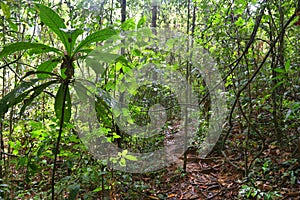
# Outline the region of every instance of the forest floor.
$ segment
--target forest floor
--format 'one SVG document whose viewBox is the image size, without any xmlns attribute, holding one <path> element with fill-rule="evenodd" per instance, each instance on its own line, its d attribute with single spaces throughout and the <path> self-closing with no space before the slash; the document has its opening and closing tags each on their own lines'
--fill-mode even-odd
<svg viewBox="0 0 300 200">
<path fill-rule="evenodd" d="M 280 199 L 295 200 L 300 199 L 300 169 L 299 160 L 295 159 L 295 152 L 291 151 L 283 151 L 277 146 L 270 142 L 264 150 L 260 152 L 257 158 L 254 157 L 259 151 L 255 149 L 251 152 L 248 152 L 247 167 L 251 161 L 251 168 L 248 169 L 248 179 L 245 178 L 245 150 L 241 148 L 226 147 L 231 150 L 225 150 L 226 157 L 221 153 L 216 151 L 204 159 L 199 157 L 196 150 L 189 150 L 187 156 L 187 169 L 185 174 L 181 173 L 183 161 L 181 160 L 160 173 L 159 178 L 151 176 L 142 175 L 138 177 L 150 187 L 142 192 L 146 195 L 140 199 L 155 199 L 159 200 L 164 195 L 163 199 L 174 200 L 222 199 Z M 235 136 L 229 139 L 230 143 L 239 143 L 235 140 L 241 136 Z M 156 183 L 159 179 L 159 184 Z"/>
<path fill-rule="evenodd" d="M 175 164 L 167 169 L 161 181 L 162 184 L 157 188 L 154 189 L 157 195 L 149 196 L 149 199 L 159 199 L 157 194 L 167 194 L 167 200 L 185 200 L 212 199 L 216 200 L 221 199 L 245 199 L 238 195 L 243 185 L 247 185 L 249 198 L 247 199 L 269 199 L 300 199 L 300 175 L 299 171 L 300 167 L 298 162 L 292 163 L 285 162 L 286 158 L 278 153 L 270 156 L 268 151 L 263 155 L 275 162 L 271 165 L 273 169 L 264 169 L 261 165 L 261 171 L 251 170 L 254 174 L 251 181 L 244 178 L 244 171 L 236 168 L 233 164 L 234 161 L 239 162 L 237 155 L 233 154 L 229 155 L 226 159 L 222 155 L 213 154 L 206 158 L 202 159 L 198 157 L 196 152 L 189 152 L 188 156 L 187 171 L 185 175 L 177 172 L 178 164 L 182 164 L 183 162 Z M 270 195 L 270 198 L 266 198 L 267 194 L 271 194 L 275 191 L 279 191 L 277 197 Z M 298 175 L 291 176 L 291 173 L 298 170 Z M 261 198 L 257 198 L 260 192 L 263 197 Z M 279 149 L 272 149 L 276 152 Z M 246 190 L 244 195 L 248 195 Z M 253 188 L 248 186 L 252 184 Z M 275 161 L 280 161 L 276 163 Z"/>
</svg>

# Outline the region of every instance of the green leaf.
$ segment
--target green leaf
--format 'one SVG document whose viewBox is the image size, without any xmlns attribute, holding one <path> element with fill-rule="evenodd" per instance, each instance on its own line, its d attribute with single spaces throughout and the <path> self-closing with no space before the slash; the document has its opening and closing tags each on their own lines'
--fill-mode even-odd
<svg viewBox="0 0 300 200">
<path fill-rule="evenodd" d="M 29 93 L 30 92 L 29 88 L 35 84 L 38 80 L 36 79 L 34 79 L 29 82 L 23 82 L 0 100 L 0 116 L 8 111 L 9 108 L 23 101 Z"/>
<path fill-rule="evenodd" d="M 49 48 L 53 48 L 48 50 L 46 50 L 43 48 L 33 48 L 28 51 L 28 53 L 30 56 L 36 54 L 46 53 L 52 51 L 58 53 L 59 55 L 63 55 L 63 52 L 58 49 L 51 47 Z M 53 49 L 54 49 L 55 50 L 51 50 Z"/>
<path fill-rule="evenodd" d="M 46 74 L 56 78 L 60 78 L 60 76 L 56 74 L 50 72 L 40 71 L 27 71 L 29 72 L 25 72 L 27 73 L 20 79 L 23 80 L 28 77 L 33 75 Z"/>
<path fill-rule="evenodd" d="M 68 68 L 62 68 L 61 71 L 60 76 L 61 74 L 62 79 L 66 79 L 67 77 L 66 73 L 65 73 L 67 69 Z"/>
<path fill-rule="evenodd" d="M 285 73 L 285 70 L 281 68 L 275 68 L 274 71 L 280 73 Z"/>
<path fill-rule="evenodd" d="M 87 36 L 84 40 L 80 42 L 76 49 L 75 48 L 74 54 L 81 50 L 81 49 L 87 45 L 88 45 L 94 42 L 100 42 L 105 40 L 111 37 L 116 34 L 116 31 L 115 31 L 111 29 L 103 29 L 91 34 L 92 35 Z"/>
<path fill-rule="evenodd" d="M 243 26 L 245 23 L 245 22 L 242 17 L 239 17 L 237 21 L 236 20 L 235 25 L 239 26 Z"/>
<path fill-rule="evenodd" d="M 290 71 L 290 66 L 291 62 L 290 64 L 290 59 L 288 59 L 285 64 L 285 71 L 288 72 Z"/>
<path fill-rule="evenodd" d="M 45 146 L 46 146 L 43 142 L 40 147 L 38 149 L 36 156 L 36 161 L 40 161 L 41 156 L 44 151 L 45 151 Z"/>
<path fill-rule="evenodd" d="M 53 60 L 49 60 L 41 64 L 37 67 L 37 71 L 42 72 L 52 72 L 54 68 L 58 65 L 59 61 L 59 59 L 51 59 Z M 37 74 L 37 77 L 40 78 L 45 78 L 49 77 L 49 74 L 44 74 L 41 73 Z"/>
<path fill-rule="evenodd" d="M 4 15 L 6 19 L 9 19 L 11 15 L 10 12 L 10 7 L 6 4 L 3 2 L 1 2 L 1 8 Z"/>
<path fill-rule="evenodd" d="M 55 102 L 55 109 L 56 117 L 60 120 L 64 120 L 65 123 L 68 123 L 71 117 L 71 99 L 68 85 L 62 83 L 56 95 Z M 61 115 L 65 114 L 64 115 L 64 116 Z M 64 106 L 64 111 L 63 109 Z M 61 118 L 64 117 L 63 119 Z"/>
<path fill-rule="evenodd" d="M 59 29 L 64 33 L 67 38 L 66 37 L 67 43 L 65 45 L 68 55 L 71 55 L 71 53 L 73 50 L 74 46 L 76 42 L 77 37 L 83 33 L 83 30 L 79 29 L 61 29 L 63 28 Z"/>
<path fill-rule="evenodd" d="M 132 52 L 133 55 L 138 56 L 142 56 L 142 52 L 138 49 L 134 49 Z"/>
<path fill-rule="evenodd" d="M 141 28 L 145 25 L 146 21 L 146 16 L 144 16 L 138 21 L 137 26 L 137 28 Z"/>
<path fill-rule="evenodd" d="M 39 171 L 40 169 L 38 165 L 32 162 L 29 162 L 28 166 L 32 171 L 33 172 L 35 173 Z"/>
<path fill-rule="evenodd" d="M 99 50 L 95 50 L 90 54 L 88 55 L 85 61 L 87 65 L 88 66 L 92 68 L 95 72 L 95 73 L 99 74 L 103 74 L 105 71 L 104 63 L 102 62 L 109 63 L 109 64 L 114 62 L 122 55 L 114 54 L 110 53 Z"/>
<path fill-rule="evenodd" d="M 125 158 L 122 157 L 119 162 L 120 166 L 126 167 L 124 166 L 126 166 L 126 162 Z"/>
<path fill-rule="evenodd" d="M 125 158 L 132 161 L 137 161 L 138 160 L 135 156 L 131 155 L 126 155 Z"/>
<path fill-rule="evenodd" d="M 54 11 L 52 9 L 41 4 L 36 4 L 37 7 L 39 11 L 39 15 L 41 19 L 42 22 L 46 25 L 59 37 L 61 41 L 64 45 L 66 49 L 67 51 L 68 49 L 68 38 L 65 32 L 64 32 L 60 29 L 66 29 L 66 25 L 64 23 L 63 19 Z M 69 51 L 68 53 L 70 53 Z"/>
<path fill-rule="evenodd" d="M 23 167 L 27 164 L 28 160 L 28 158 L 24 156 L 20 156 L 18 159 L 17 167 Z"/>
<path fill-rule="evenodd" d="M 8 22 L 11 30 L 14 31 L 18 32 L 16 31 L 18 31 L 18 27 L 14 22 L 13 23 L 11 19 L 7 19 Z"/>
<path fill-rule="evenodd" d="M 285 80 L 279 82 L 271 89 L 274 90 L 278 87 L 286 82 Z"/>
<path fill-rule="evenodd" d="M 85 61 L 87 65 L 88 66 L 92 68 L 96 74 L 103 74 L 105 71 L 105 67 L 104 69 L 103 65 L 100 64 L 99 60 L 94 58 L 95 57 L 88 56 L 86 60 Z"/>
<path fill-rule="evenodd" d="M 94 188 L 93 192 L 98 192 L 102 191 L 102 187 L 99 187 L 95 189 Z"/>
<path fill-rule="evenodd" d="M 113 133 L 113 137 L 114 139 L 121 138 L 121 136 L 117 135 L 119 134 Z"/>
<path fill-rule="evenodd" d="M 80 190 L 80 184 L 76 184 L 72 185 L 68 187 L 69 193 L 69 195 L 68 200 L 74 200 L 78 199 L 76 197 L 78 194 Z"/>
<path fill-rule="evenodd" d="M 114 62 L 122 55 L 110 53 L 103 51 L 94 50 L 91 54 L 87 56 L 87 60 L 90 59 L 96 59 L 96 61 L 101 61 L 105 62 L 109 64 Z M 93 68 L 92 65 L 91 67 Z"/>
<path fill-rule="evenodd" d="M 36 87 L 35 87 L 31 90 L 29 90 L 34 92 L 28 99 L 24 100 L 24 104 L 21 109 L 20 111 L 20 115 L 22 115 L 24 112 L 27 106 L 29 106 L 38 95 L 42 92 L 43 92 L 43 90 L 47 88 L 51 85 L 58 82 L 56 81 L 58 80 L 55 80 L 48 82 L 40 85 Z"/>
<path fill-rule="evenodd" d="M 74 88 L 79 99 L 84 102 L 88 103 L 88 101 L 90 98 L 90 96 L 88 94 L 88 88 L 87 88 L 78 81 L 75 81 L 74 84 L 73 88 Z"/>
<path fill-rule="evenodd" d="M 128 151 L 127 149 L 123 150 L 121 153 L 122 157 L 125 157 L 127 155 Z"/>
<path fill-rule="evenodd" d="M 56 49 L 57 48 L 50 47 L 46 45 L 38 43 L 22 42 L 16 42 L 18 43 L 13 43 L 5 47 L 4 48 L 0 53 L 0 58 L 4 57 L 18 51 L 26 50 L 31 49 L 35 49 L 39 50 L 39 53 L 54 52 L 59 53 L 57 54 L 62 54 L 60 50 Z"/>
<path fill-rule="evenodd" d="M 131 18 L 122 23 L 121 27 L 123 31 L 124 30 L 126 31 L 129 30 L 133 30 L 134 29 L 136 25 L 134 19 L 135 18 Z"/>
</svg>

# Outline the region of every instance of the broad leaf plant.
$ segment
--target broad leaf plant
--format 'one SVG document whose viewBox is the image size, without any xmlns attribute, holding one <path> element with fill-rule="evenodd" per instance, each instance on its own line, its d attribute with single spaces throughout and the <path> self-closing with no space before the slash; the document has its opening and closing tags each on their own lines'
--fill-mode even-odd
<svg viewBox="0 0 300 200">
<path fill-rule="evenodd" d="M 17 52 L 29 50 L 31 54 L 40 54 L 52 52 L 55 56 L 36 67 L 36 69 L 28 72 L 26 74 L 21 80 L 19 84 L 9 93 L 0 100 L 0 117 L 15 105 L 23 102 L 20 111 L 21 116 L 27 107 L 33 102 L 35 98 L 48 88 L 56 84 L 58 85 L 58 90 L 55 96 L 55 100 L 54 107 L 56 116 L 59 122 L 59 131 L 58 136 L 54 150 L 54 163 L 52 175 L 52 197 L 54 197 L 54 181 L 56 165 L 56 161 L 59 150 L 60 141 L 64 124 L 69 122 L 71 117 L 71 106 L 70 87 L 75 78 L 74 73 L 75 61 L 86 57 L 92 50 L 90 47 L 92 43 L 104 41 L 116 34 L 116 31 L 108 28 L 97 31 L 89 35 L 84 39 L 77 43 L 78 36 L 82 35 L 84 31 L 80 29 L 67 28 L 62 18 L 54 11 L 50 8 L 40 4 L 36 4 L 41 22 L 46 25 L 49 29 L 51 31 L 57 35 L 58 39 L 63 45 L 63 49 L 58 48 L 39 43 L 27 42 L 18 42 L 10 44 L 4 47 L 0 53 L 0 60 Z M 57 69 L 56 68 L 60 66 L 60 73 L 56 73 Z M 28 77 L 35 77 L 27 81 Z"/>
</svg>

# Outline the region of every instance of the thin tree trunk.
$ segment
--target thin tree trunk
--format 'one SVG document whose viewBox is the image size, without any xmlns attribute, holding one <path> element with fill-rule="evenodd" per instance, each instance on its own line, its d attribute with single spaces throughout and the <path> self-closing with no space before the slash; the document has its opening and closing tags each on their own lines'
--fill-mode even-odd
<svg viewBox="0 0 300 200">
<path fill-rule="evenodd" d="M 274 99 L 273 106 L 273 119 L 274 127 L 278 142 L 281 143 L 282 143 L 282 134 L 279 121 L 277 120 L 281 118 L 277 115 L 279 114 L 278 109 L 279 108 L 282 106 L 277 104 L 280 102 L 281 102 L 282 96 L 283 95 L 279 95 L 278 92 L 283 90 L 283 85 L 281 85 L 278 87 L 276 87 L 278 81 L 276 81 L 277 79 L 274 79 L 275 82 L 274 83 L 273 88 L 274 86 L 273 97 L 273 101 Z M 279 60 L 275 63 L 279 63 L 279 65 L 283 67 L 285 66 L 284 51 L 285 42 L 284 41 L 285 34 L 282 34 L 279 39 L 278 54 L 278 58 Z M 284 14 L 285 16 L 283 9 L 281 5 L 282 5 L 283 1 L 282 0 L 279 2 L 279 6 L 278 8 L 279 10 L 280 30 L 284 29 Z M 274 77 L 275 78 L 276 77 L 276 73 L 273 69 Z M 278 66 L 274 66 L 275 68 Z"/>
<path fill-rule="evenodd" d="M 111 3 L 111 8 L 110 12 L 111 10 L 110 15 L 110 23 L 113 24 L 113 10 L 114 4 L 114 0 L 112 0 Z"/>
<path fill-rule="evenodd" d="M 126 20 L 126 4 L 127 4 L 126 0 L 121 0 L 121 21 L 123 24 Z M 122 133 L 119 127 L 116 123 L 114 123 L 115 125 L 115 130 L 117 134 L 117 135 L 121 136 L 121 138 L 117 139 L 117 143 L 119 148 L 121 148 L 121 144 L 123 136 L 122 135 Z M 124 96 L 124 95 L 122 92 L 120 95 L 120 103 L 123 104 Z M 124 55 L 125 53 L 125 48 L 123 47 L 121 47 L 121 55 Z M 114 79 L 117 80 L 117 71 L 115 71 L 115 75 Z M 121 74 L 123 74 L 124 73 L 122 67 L 119 72 Z M 122 43 L 125 44 L 125 40 L 122 40 Z"/>
<path fill-rule="evenodd" d="M 126 0 L 121 0 L 121 23 L 125 22 L 126 18 L 126 3 L 127 5 Z"/>
<path fill-rule="evenodd" d="M 277 143 L 281 143 L 281 135 L 278 120 L 278 111 L 277 113 L 278 107 L 277 103 L 278 99 L 278 96 L 277 98 L 278 92 L 278 87 L 276 87 L 279 81 L 276 77 L 278 75 L 275 69 L 278 65 L 278 61 L 280 61 L 280 57 L 278 60 L 276 54 L 276 53 L 272 48 L 271 52 L 271 56 L 272 62 L 271 61 L 272 79 L 271 85 L 272 87 L 272 100 L 273 106 L 272 117 L 274 128 L 276 139 L 279 142 Z M 275 27 L 272 21 L 274 20 L 270 20 L 269 24 L 270 28 L 270 41 L 273 41 L 275 37 L 273 34 L 275 31 Z M 278 41 L 279 43 L 278 51 L 282 50 L 283 48 L 283 40 L 284 34 L 282 34 L 282 38 L 281 36 Z M 272 16 L 271 9 L 272 8 L 268 8 L 270 16 Z M 280 10 L 280 20 L 282 20 L 282 15 L 281 17 L 282 12 Z M 284 27 L 283 26 L 280 22 L 280 29 Z M 278 9 L 281 10 L 280 5 Z M 277 53 L 281 54 L 280 52 Z"/>
<path fill-rule="evenodd" d="M 153 0 L 152 3 L 152 16 L 151 27 L 156 28 L 157 26 L 157 12 L 158 4 L 157 0 Z"/>
<path fill-rule="evenodd" d="M 3 124 L 4 126 L 3 122 L 5 118 L 5 114 L 4 113 L 1 117 L 0 128 L 0 148 L 1 152 L 3 152 L 4 152 L 4 140 L 3 131 L 4 129 Z M 5 95 L 5 91 L 6 77 L 5 79 L 6 74 L 6 70 L 7 69 L 3 68 L 2 75 L 2 97 L 6 96 Z M 0 165 L 0 177 L 2 180 L 3 176 L 3 166 L 5 166 L 5 158 L 2 153 L 1 153 L 0 154 L 0 162 L 4 163 Z M 4 16 L 2 16 L 2 30 L 3 36 L 5 36 L 6 29 L 4 23 Z M 5 37 L 3 37 L 2 42 L 4 46 L 6 42 Z"/>
<path fill-rule="evenodd" d="M 187 136 L 188 128 L 187 129 L 188 123 L 188 111 L 187 106 L 185 106 L 185 125 L 184 129 L 185 133 L 184 140 L 184 147 L 185 151 L 187 148 L 187 144 L 188 140 Z M 187 0 L 188 13 L 187 14 L 187 27 L 186 31 L 187 35 L 189 35 L 190 29 L 190 4 L 191 4 L 190 0 Z M 186 81 L 189 83 L 190 78 L 191 66 L 188 57 L 188 59 L 186 62 Z M 183 161 L 183 170 L 184 174 L 186 172 L 187 160 L 187 151 L 184 152 Z M 190 100 L 190 93 L 187 87 L 186 89 L 186 105 L 190 105 L 189 104 Z M 190 50 L 189 45 L 189 40 L 187 40 L 187 47 L 186 51 L 189 52 Z"/>
</svg>

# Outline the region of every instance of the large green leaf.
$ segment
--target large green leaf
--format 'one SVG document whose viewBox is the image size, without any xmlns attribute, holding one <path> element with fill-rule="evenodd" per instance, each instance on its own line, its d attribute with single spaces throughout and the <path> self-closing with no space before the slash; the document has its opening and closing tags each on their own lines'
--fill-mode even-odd
<svg viewBox="0 0 300 200">
<path fill-rule="evenodd" d="M 58 64 L 60 60 L 58 59 L 51 59 L 53 60 L 49 60 L 44 62 L 37 67 L 37 71 L 42 72 L 46 72 L 45 74 L 41 73 L 37 74 L 37 77 L 40 78 L 46 78 L 50 76 L 50 75 L 46 73 L 48 72 L 52 72 L 53 70 Z"/>
<path fill-rule="evenodd" d="M 55 74 L 51 72 L 39 71 L 29 71 L 20 79 L 23 80 L 28 77 L 33 75 L 37 75 L 37 76 L 41 74 L 45 75 L 43 74 L 45 74 L 53 77 L 57 79 L 58 79 L 61 77 L 57 74 Z M 46 78 L 39 78 L 39 80 L 44 79 Z"/>
<path fill-rule="evenodd" d="M 74 88 L 76 92 L 76 93 L 80 100 L 86 103 L 87 103 L 90 98 L 92 98 L 88 95 L 88 91 L 89 91 L 87 87 L 85 87 L 82 83 L 81 85 L 80 81 L 76 80 L 74 83 L 73 89 Z"/>
<path fill-rule="evenodd" d="M 74 47 L 77 37 L 83 33 L 83 30 L 79 29 L 67 29 L 62 18 L 54 11 L 50 8 L 40 4 L 36 4 L 40 12 L 39 14 L 42 22 L 48 26 L 60 39 L 63 44 L 64 44 L 67 54 L 70 55 Z"/>
<path fill-rule="evenodd" d="M 83 33 L 83 30 L 79 29 L 59 29 L 64 33 L 67 38 L 67 43 L 65 45 L 68 55 L 70 55 L 73 50 L 74 46 L 76 42 L 77 37 Z"/>
<path fill-rule="evenodd" d="M 47 53 L 48 51 L 46 51 L 42 48 L 31 48 L 33 49 L 29 49 L 28 52 L 28 53 L 30 56 L 36 54 Z M 58 49 L 51 47 L 49 47 L 55 49 L 54 52 L 58 53 L 59 55 L 63 55 L 63 52 Z M 49 49 L 49 51 L 52 51 L 52 50 Z"/>
<path fill-rule="evenodd" d="M 67 34 L 63 31 L 61 30 L 66 29 L 66 25 L 64 23 L 63 19 L 54 11 L 50 8 L 41 4 L 36 4 L 37 7 L 39 11 L 39 15 L 41 19 L 42 22 L 46 25 L 59 37 L 61 41 L 64 45 L 67 51 L 68 43 L 68 39 Z M 66 51 L 69 53 L 71 52 Z"/>
<path fill-rule="evenodd" d="M 120 56 L 121 58 L 121 55 L 113 53 L 103 51 L 100 49 L 96 49 L 90 53 L 87 58 L 88 61 L 88 59 L 97 60 L 99 62 L 112 63 L 116 61 Z"/>
<path fill-rule="evenodd" d="M 71 100 L 70 93 L 68 85 L 62 83 L 56 95 L 55 102 L 55 109 L 56 117 L 60 120 L 64 119 L 62 120 L 66 123 L 68 123 L 71 117 Z"/>
<path fill-rule="evenodd" d="M 12 91 L 3 97 L 0 101 L 0 116 L 8 111 L 9 108 L 23 101 L 27 96 L 30 92 L 29 88 L 35 84 L 38 80 L 36 79 L 34 79 L 29 82 L 23 82 L 12 90 Z"/>
<path fill-rule="evenodd" d="M 103 51 L 99 49 L 96 49 L 90 53 L 87 57 L 85 61 L 87 65 L 88 66 L 92 68 L 97 74 L 103 74 L 105 71 L 104 63 L 109 63 L 116 62 L 119 57 L 122 55 L 110 53 Z"/>
<path fill-rule="evenodd" d="M 4 57 L 18 51 L 26 50 L 31 49 L 37 49 L 39 53 L 51 52 L 55 52 L 59 54 L 62 54 L 62 52 L 56 48 L 50 47 L 46 45 L 38 43 L 22 42 L 16 42 L 18 43 L 13 43 L 9 45 L 4 47 L 2 51 L 0 53 L 0 58 Z"/>
<path fill-rule="evenodd" d="M 98 42 L 103 41 L 111 37 L 116 34 L 116 31 L 111 29 L 103 29 L 91 34 L 92 35 L 87 36 L 84 40 L 80 42 L 76 49 L 75 48 L 74 54 L 81 50 L 81 49 L 87 45 L 88 45 L 94 42 Z"/>
<path fill-rule="evenodd" d="M 52 80 L 54 81 L 50 81 L 33 88 L 33 89 L 30 90 L 30 92 L 33 91 L 33 93 L 28 99 L 24 100 L 24 103 L 20 111 L 20 115 L 22 115 L 24 112 L 27 106 L 29 106 L 38 95 L 51 85 L 57 83 L 57 80 Z"/>
</svg>

